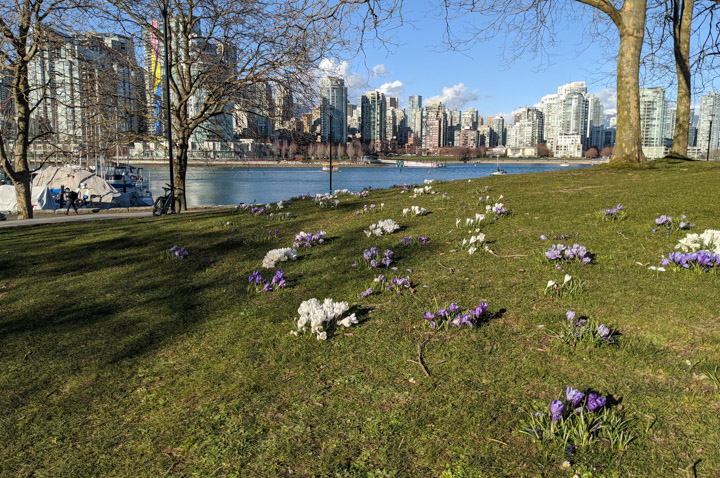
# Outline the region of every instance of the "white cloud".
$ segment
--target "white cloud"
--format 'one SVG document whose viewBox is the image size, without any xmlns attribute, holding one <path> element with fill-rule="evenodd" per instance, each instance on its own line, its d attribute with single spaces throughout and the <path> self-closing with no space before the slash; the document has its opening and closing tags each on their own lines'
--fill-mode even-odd
<svg viewBox="0 0 720 478">
<path fill-rule="evenodd" d="M 477 90 L 471 91 L 462 83 L 459 83 L 450 87 L 443 87 L 443 91 L 441 95 L 433 96 L 426 101 L 439 101 L 443 103 L 443 105 L 450 109 L 456 108 L 461 109 L 470 103 L 478 100 Z"/>
<path fill-rule="evenodd" d="M 387 96 L 392 97 L 399 97 L 403 95 L 404 91 L 404 85 L 400 80 L 396 80 L 392 82 L 386 82 L 376 89 L 383 93 Z"/>
<path fill-rule="evenodd" d="M 615 88 L 606 88 L 595 94 L 604 108 L 606 114 L 611 110 L 616 110 L 617 106 L 617 92 Z"/>
<path fill-rule="evenodd" d="M 393 73 L 388 70 L 384 64 L 380 64 L 376 65 L 372 68 L 373 76 L 376 77 L 384 77 L 389 76 Z"/>
<path fill-rule="evenodd" d="M 325 58 L 321 60 L 319 67 L 319 77 L 336 76 L 345 80 L 345 85 L 350 93 L 351 90 L 353 92 L 365 89 L 369 87 L 368 82 L 366 77 L 356 72 L 351 71 L 350 63 L 344 60 L 339 62 L 331 59 Z"/>
</svg>

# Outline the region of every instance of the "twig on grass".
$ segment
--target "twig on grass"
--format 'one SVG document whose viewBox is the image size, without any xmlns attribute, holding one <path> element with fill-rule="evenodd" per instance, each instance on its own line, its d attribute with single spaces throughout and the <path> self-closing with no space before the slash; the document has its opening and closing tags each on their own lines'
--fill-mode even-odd
<svg viewBox="0 0 720 478">
<path fill-rule="evenodd" d="M 407 361 L 413 363 L 414 363 L 420 366 L 427 377 L 431 376 L 429 372 L 423 362 L 422 353 L 422 348 L 430 339 L 428 336 L 422 343 L 417 345 L 418 351 L 418 359 L 416 360 L 412 360 L 408 359 Z"/>
<path fill-rule="evenodd" d="M 627 240 L 628 239 L 621 231 L 617 231 L 619 235 L 623 237 L 623 238 Z"/>
<path fill-rule="evenodd" d="M 438 263 L 439 265 L 449 270 L 450 270 L 451 273 L 454 273 L 456 269 L 451 267 L 448 267 L 439 262 Z"/>
<path fill-rule="evenodd" d="M 497 254 L 489 248 L 488 248 L 483 249 L 495 257 L 504 258 L 510 258 L 523 257 L 527 257 L 527 255 L 525 254 L 502 255 Z"/>
</svg>

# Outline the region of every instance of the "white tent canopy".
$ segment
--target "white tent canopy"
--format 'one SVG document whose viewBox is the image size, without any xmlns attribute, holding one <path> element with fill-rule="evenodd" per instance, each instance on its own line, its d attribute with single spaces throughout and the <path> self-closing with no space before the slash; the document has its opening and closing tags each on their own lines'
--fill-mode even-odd
<svg viewBox="0 0 720 478">
<path fill-rule="evenodd" d="M 81 197 L 85 195 L 89 196 L 94 202 L 98 201 L 102 203 L 118 203 L 121 199 L 122 194 L 119 192 L 106 181 L 88 170 L 65 167 L 47 167 L 39 172 L 33 181 L 33 187 L 46 187 L 52 189 L 58 189 L 62 187 L 68 187 L 74 191 L 78 191 Z"/>
<path fill-rule="evenodd" d="M 47 187 L 41 187 L 32 187 L 31 200 L 34 210 L 53 210 L 57 208 L 57 203 Z M 17 199 L 14 185 L 0 185 L 0 211 L 9 211 L 12 213 L 17 213 Z"/>
</svg>

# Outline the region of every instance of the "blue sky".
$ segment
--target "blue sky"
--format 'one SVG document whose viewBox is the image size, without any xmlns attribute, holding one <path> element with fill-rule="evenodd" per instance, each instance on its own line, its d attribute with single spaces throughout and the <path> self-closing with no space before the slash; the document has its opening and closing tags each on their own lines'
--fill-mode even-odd
<svg viewBox="0 0 720 478">
<path fill-rule="evenodd" d="M 430 0 L 405 1 L 404 18 L 409 23 L 394 31 L 394 41 L 398 44 L 385 47 L 379 44 L 365 44 L 365 53 L 350 58 L 325 60 L 324 68 L 344 77 L 349 88 L 348 99 L 354 103 L 361 94 L 372 89 L 379 89 L 387 94 L 400 97 L 401 106 L 406 106 L 408 95 L 421 94 L 424 102 L 440 99 L 447 106 L 462 109 L 474 107 L 484 116 L 507 114 L 520 107 L 536 105 L 544 95 L 557 92 L 558 86 L 575 81 L 586 81 L 589 93 L 597 94 L 607 110 L 615 108 L 615 47 L 609 47 L 600 40 L 594 42 L 582 22 L 569 21 L 555 38 L 557 46 L 550 50 L 550 56 L 542 58 L 523 57 L 508 65 L 503 59 L 504 37 L 500 36 L 475 46 L 465 53 L 449 51 L 441 46 L 445 22 L 436 11 L 431 13 Z M 672 98 L 674 93 L 668 88 L 665 93 Z M 642 86 L 664 86 L 656 83 Z M 539 68 L 542 62 L 551 65 Z"/>
</svg>

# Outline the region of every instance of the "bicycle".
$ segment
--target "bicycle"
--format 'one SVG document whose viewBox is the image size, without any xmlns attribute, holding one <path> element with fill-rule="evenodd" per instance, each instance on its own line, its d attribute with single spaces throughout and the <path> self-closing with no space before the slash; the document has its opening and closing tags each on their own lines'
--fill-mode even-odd
<svg viewBox="0 0 720 478">
<path fill-rule="evenodd" d="M 180 213 L 182 204 L 179 198 L 171 194 L 171 188 L 169 184 L 166 184 L 167 187 L 162 187 L 165 192 L 164 196 L 158 197 L 154 203 L 153 212 L 153 216 L 165 215 L 173 213 L 171 206 L 173 199 L 175 206 L 175 213 Z M 175 190 L 182 191 L 183 188 L 175 187 Z"/>
</svg>

